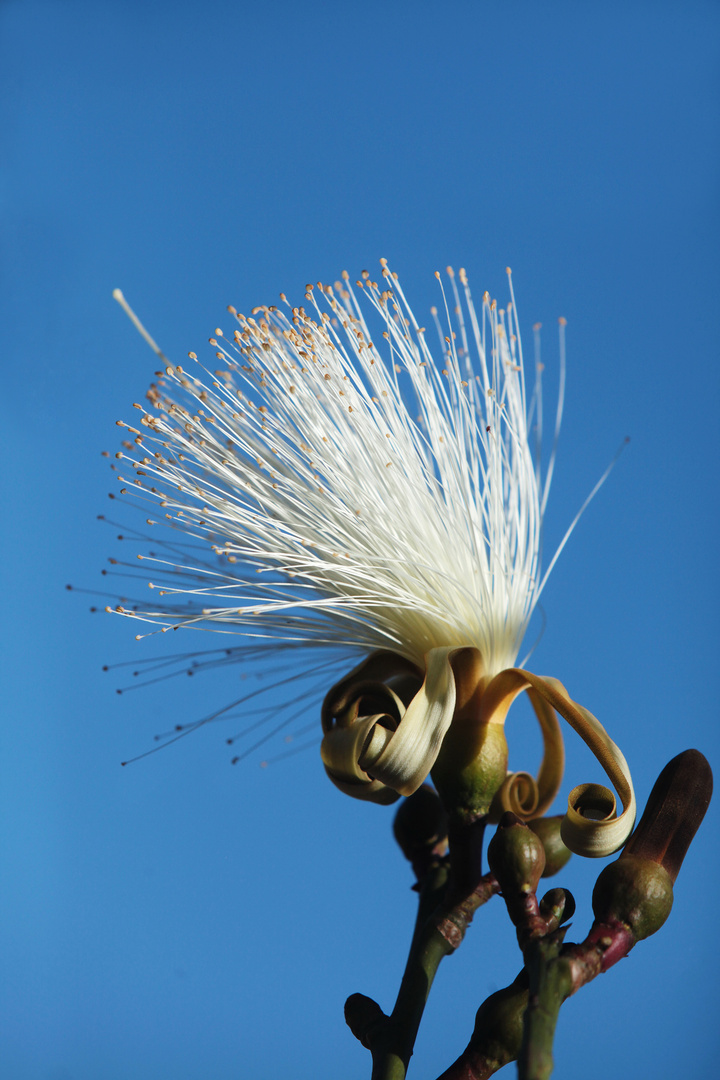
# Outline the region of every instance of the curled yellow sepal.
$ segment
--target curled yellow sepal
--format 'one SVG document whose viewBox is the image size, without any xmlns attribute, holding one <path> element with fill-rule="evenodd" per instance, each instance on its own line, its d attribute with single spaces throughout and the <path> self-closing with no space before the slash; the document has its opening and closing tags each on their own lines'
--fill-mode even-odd
<svg viewBox="0 0 720 1080">
<path fill-rule="evenodd" d="M 391 652 L 375 652 L 330 690 L 323 705 L 322 720 L 324 733 L 321 756 L 329 777 L 343 791 L 358 798 L 384 803 L 392 802 L 400 795 L 411 795 L 424 782 L 434 764 L 454 714 L 456 701 L 456 681 L 453 665 L 481 664 L 479 651 L 471 648 L 443 647 L 432 649 L 425 655 L 425 675 L 412 663 Z"/>
<path fill-rule="evenodd" d="M 572 700 L 560 680 L 535 675 L 523 669 L 511 668 L 500 673 L 488 685 L 481 701 L 480 718 L 483 723 L 503 721 L 514 698 L 523 690 L 527 691 L 543 729 L 546 751 L 538 779 L 538 789 L 550 788 L 552 764 L 544 724 L 548 719 L 547 707 L 563 716 L 588 746 L 602 766 L 619 795 L 623 806 L 623 813 L 617 816 L 615 796 L 608 788 L 593 783 L 576 786 L 569 795 L 567 813 L 562 823 L 561 834 L 564 842 L 574 853 L 588 857 L 603 857 L 615 851 L 625 842 L 633 827 L 636 814 L 636 804 L 630 771 L 622 753 L 593 714 Z M 504 809 L 513 809 L 512 805 L 505 805 L 502 788 L 499 797 Z M 513 782 L 512 774 L 506 782 L 509 789 Z M 527 811 L 520 808 L 520 816 L 527 816 Z M 526 774 L 513 774 L 524 778 Z"/>
<path fill-rule="evenodd" d="M 555 710 L 541 694 L 524 679 L 516 679 L 513 669 L 507 669 L 491 680 L 481 698 L 478 724 L 504 723 L 509 707 L 517 696 L 525 689 L 538 721 L 543 741 L 543 758 L 536 778 L 524 771 L 510 772 L 495 795 L 489 819 L 497 823 L 503 811 L 511 811 L 524 821 L 544 815 L 556 797 L 563 777 L 565 757 L 562 734 Z"/>
</svg>

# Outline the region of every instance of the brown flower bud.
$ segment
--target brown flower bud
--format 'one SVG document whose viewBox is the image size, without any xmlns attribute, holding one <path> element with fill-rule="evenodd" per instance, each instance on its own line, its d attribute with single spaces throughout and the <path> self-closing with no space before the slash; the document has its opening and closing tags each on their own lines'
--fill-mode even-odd
<svg viewBox="0 0 720 1080">
<path fill-rule="evenodd" d="M 708 762 L 699 751 L 690 749 L 679 754 L 665 766 L 653 787 L 641 820 L 618 860 L 605 868 L 597 880 L 593 895 L 593 908 L 597 922 L 608 923 L 619 921 L 629 927 L 636 940 L 641 940 L 657 931 L 669 916 L 673 900 L 673 886 L 690 844 L 706 812 L 712 793 L 712 774 Z"/>
<path fill-rule="evenodd" d="M 626 845 L 621 858 L 632 855 L 648 859 L 663 866 L 674 884 L 691 842 L 703 819 L 711 798 L 713 786 L 712 772 L 706 758 L 698 750 L 690 749 L 678 755 L 665 766 L 654 785 L 640 822 Z"/>
</svg>

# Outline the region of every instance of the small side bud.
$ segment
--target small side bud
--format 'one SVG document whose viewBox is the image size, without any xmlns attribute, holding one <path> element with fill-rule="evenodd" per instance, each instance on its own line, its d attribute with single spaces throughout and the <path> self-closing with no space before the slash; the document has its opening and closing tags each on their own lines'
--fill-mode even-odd
<svg viewBox="0 0 720 1080">
<path fill-rule="evenodd" d="M 348 998 L 345 1004 L 344 1012 L 347 1025 L 362 1045 L 369 1049 L 372 1045 L 373 1036 L 388 1020 L 379 1005 L 372 999 L 360 993 L 355 993 Z"/>
<path fill-rule="evenodd" d="M 544 878 L 552 876 L 559 872 L 568 862 L 572 853 L 562 840 L 560 831 L 563 815 L 536 818 L 528 822 L 528 826 L 540 839 L 544 847 L 546 859 L 545 868 L 542 874 Z"/>
<path fill-rule="evenodd" d="M 465 1054 L 469 1062 L 477 1055 L 491 1061 L 499 1067 L 517 1059 L 521 1047 L 523 1031 L 523 1020 L 528 1000 L 527 974 L 524 969 L 512 985 L 494 993 L 481 1005 L 476 1015 L 475 1026 L 469 1047 Z M 473 1076 L 473 1072 L 468 1071 L 468 1076 Z"/>
<path fill-rule="evenodd" d="M 448 825 L 448 818 L 438 795 L 430 785 L 424 784 L 418 790 L 403 801 L 396 814 L 393 824 L 393 834 L 405 857 L 412 863 L 425 854 L 443 854 L 447 847 Z"/>
<path fill-rule="evenodd" d="M 545 852 L 541 839 L 512 812 L 506 812 L 503 816 L 496 832 L 489 844 L 487 855 L 491 870 L 497 879 L 506 900 L 514 894 L 529 895 L 535 892 L 545 866 Z"/>
<path fill-rule="evenodd" d="M 550 932 L 573 917 L 576 909 L 576 903 L 571 891 L 561 888 L 555 888 L 547 892 L 540 901 L 539 906 L 540 915 L 546 920 Z"/>
</svg>

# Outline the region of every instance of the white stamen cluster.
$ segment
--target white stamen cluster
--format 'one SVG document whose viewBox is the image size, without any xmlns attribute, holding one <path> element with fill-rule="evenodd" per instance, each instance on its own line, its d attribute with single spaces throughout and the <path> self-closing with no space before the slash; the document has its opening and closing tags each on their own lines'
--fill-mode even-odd
<svg viewBox="0 0 720 1080">
<path fill-rule="evenodd" d="M 539 578 L 540 536 L 552 465 L 541 491 L 539 465 L 530 450 L 522 353 L 514 301 L 502 311 L 486 293 L 476 312 L 464 270 L 450 276 L 455 312 L 445 335 L 435 314 L 442 356 L 436 361 L 396 279 L 383 260 L 381 285 L 364 272 L 357 294 L 347 282 L 305 288 L 305 307 L 261 307 L 247 317 L 229 308 L 238 326 L 229 337 L 218 329 L 210 341 L 221 367 L 194 375 L 169 365 L 149 395 L 131 452 L 118 455 L 134 469 L 134 494 L 154 501 L 170 524 L 214 552 L 212 561 L 154 557 L 162 581 L 153 585 L 169 606 L 123 613 L 167 627 L 194 626 L 246 635 L 255 642 L 321 644 L 366 650 L 390 649 L 421 665 L 430 648 L 471 644 L 481 651 L 490 675 L 512 665 L 544 581 Z M 371 335 L 362 307 L 378 327 Z"/>
</svg>

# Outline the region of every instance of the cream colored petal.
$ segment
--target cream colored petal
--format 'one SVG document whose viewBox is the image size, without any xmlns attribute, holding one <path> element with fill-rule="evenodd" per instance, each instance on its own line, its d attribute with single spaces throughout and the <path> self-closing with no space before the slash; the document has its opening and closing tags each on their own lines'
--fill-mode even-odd
<svg viewBox="0 0 720 1080">
<path fill-rule="evenodd" d="M 602 766 L 615 788 L 622 802 L 623 812 L 617 816 L 615 799 L 611 791 L 601 785 L 587 784 L 574 788 L 569 797 L 567 814 L 562 823 L 561 836 L 566 845 L 577 854 L 589 857 L 604 857 L 615 851 L 625 842 L 633 827 L 636 814 L 636 803 L 630 771 L 623 754 L 594 715 L 571 699 L 562 683 L 558 679 L 541 677 L 522 671 L 528 682 L 574 729 L 588 746 Z"/>
<path fill-rule="evenodd" d="M 508 669 L 498 674 L 489 684 L 481 700 L 480 723 L 503 723 L 511 704 L 522 691 L 526 690 L 540 725 L 544 748 L 543 757 L 536 779 L 524 771 L 509 774 L 495 797 L 491 810 L 490 821 L 498 821 L 503 811 L 509 810 L 526 821 L 543 815 L 551 805 L 559 789 L 564 770 L 564 748 L 562 734 L 555 710 L 529 681 L 522 669 Z"/>
<path fill-rule="evenodd" d="M 321 755 L 328 775 L 335 785 L 345 793 L 359 799 L 385 804 L 395 802 L 400 795 L 385 784 L 368 775 L 359 763 L 367 744 L 372 743 L 375 732 L 390 734 L 381 724 L 389 719 L 383 715 L 372 715 L 361 719 L 349 727 L 337 727 L 325 737 L 321 746 Z"/>
<path fill-rule="evenodd" d="M 338 723 L 344 727 L 344 721 L 337 721 L 346 711 L 361 689 L 371 684 L 383 684 L 387 680 L 401 676 L 417 675 L 419 683 L 421 676 L 419 669 L 409 661 L 393 652 L 380 650 L 372 653 L 330 689 L 323 702 L 321 713 L 322 729 L 327 735 Z"/>
<path fill-rule="evenodd" d="M 482 723 L 503 722 L 513 701 L 523 690 L 527 690 L 541 727 L 546 748 L 536 784 L 528 773 L 509 774 L 493 804 L 493 818 L 498 819 L 500 811 L 508 809 L 526 819 L 544 813 L 557 792 L 562 777 L 564 754 L 555 711 L 563 716 L 590 748 L 612 782 L 622 801 L 623 812 L 617 816 L 615 796 L 607 787 L 595 784 L 578 785 L 571 793 L 561 831 L 563 841 L 574 853 L 588 857 L 603 857 L 618 849 L 628 837 L 634 824 L 636 805 L 630 772 L 622 753 L 593 714 L 572 700 L 560 680 L 535 675 L 523 669 L 511 668 L 499 673 L 489 684 L 482 699 L 480 717 Z"/>
<path fill-rule="evenodd" d="M 436 648 L 426 653 L 426 675 L 421 689 L 408 706 L 395 733 L 372 762 L 368 761 L 366 767 L 374 776 L 402 795 L 410 795 L 424 782 L 437 758 L 443 738 L 451 723 L 455 707 L 456 695 L 455 679 L 450 661 L 458 648 Z"/>
<path fill-rule="evenodd" d="M 386 790 L 409 796 L 424 782 L 437 758 L 444 737 L 453 719 L 456 700 L 456 685 L 453 661 L 463 664 L 460 654 L 466 654 L 469 662 L 477 663 L 476 650 L 453 647 L 431 649 L 425 656 L 426 671 L 422 685 L 405 710 L 399 705 L 400 718 L 394 729 L 392 718 L 387 715 L 357 718 L 350 726 L 333 725 L 330 708 L 324 708 L 323 726 L 326 732 L 321 751 L 326 770 L 335 784 L 349 794 L 378 801 L 389 801 Z M 374 662 L 372 656 L 335 688 L 335 700 L 349 706 L 355 687 L 366 682 L 369 669 L 376 677 L 382 670 L 384 678 L 397 673 L 380 653 Z"/>
</svg>

